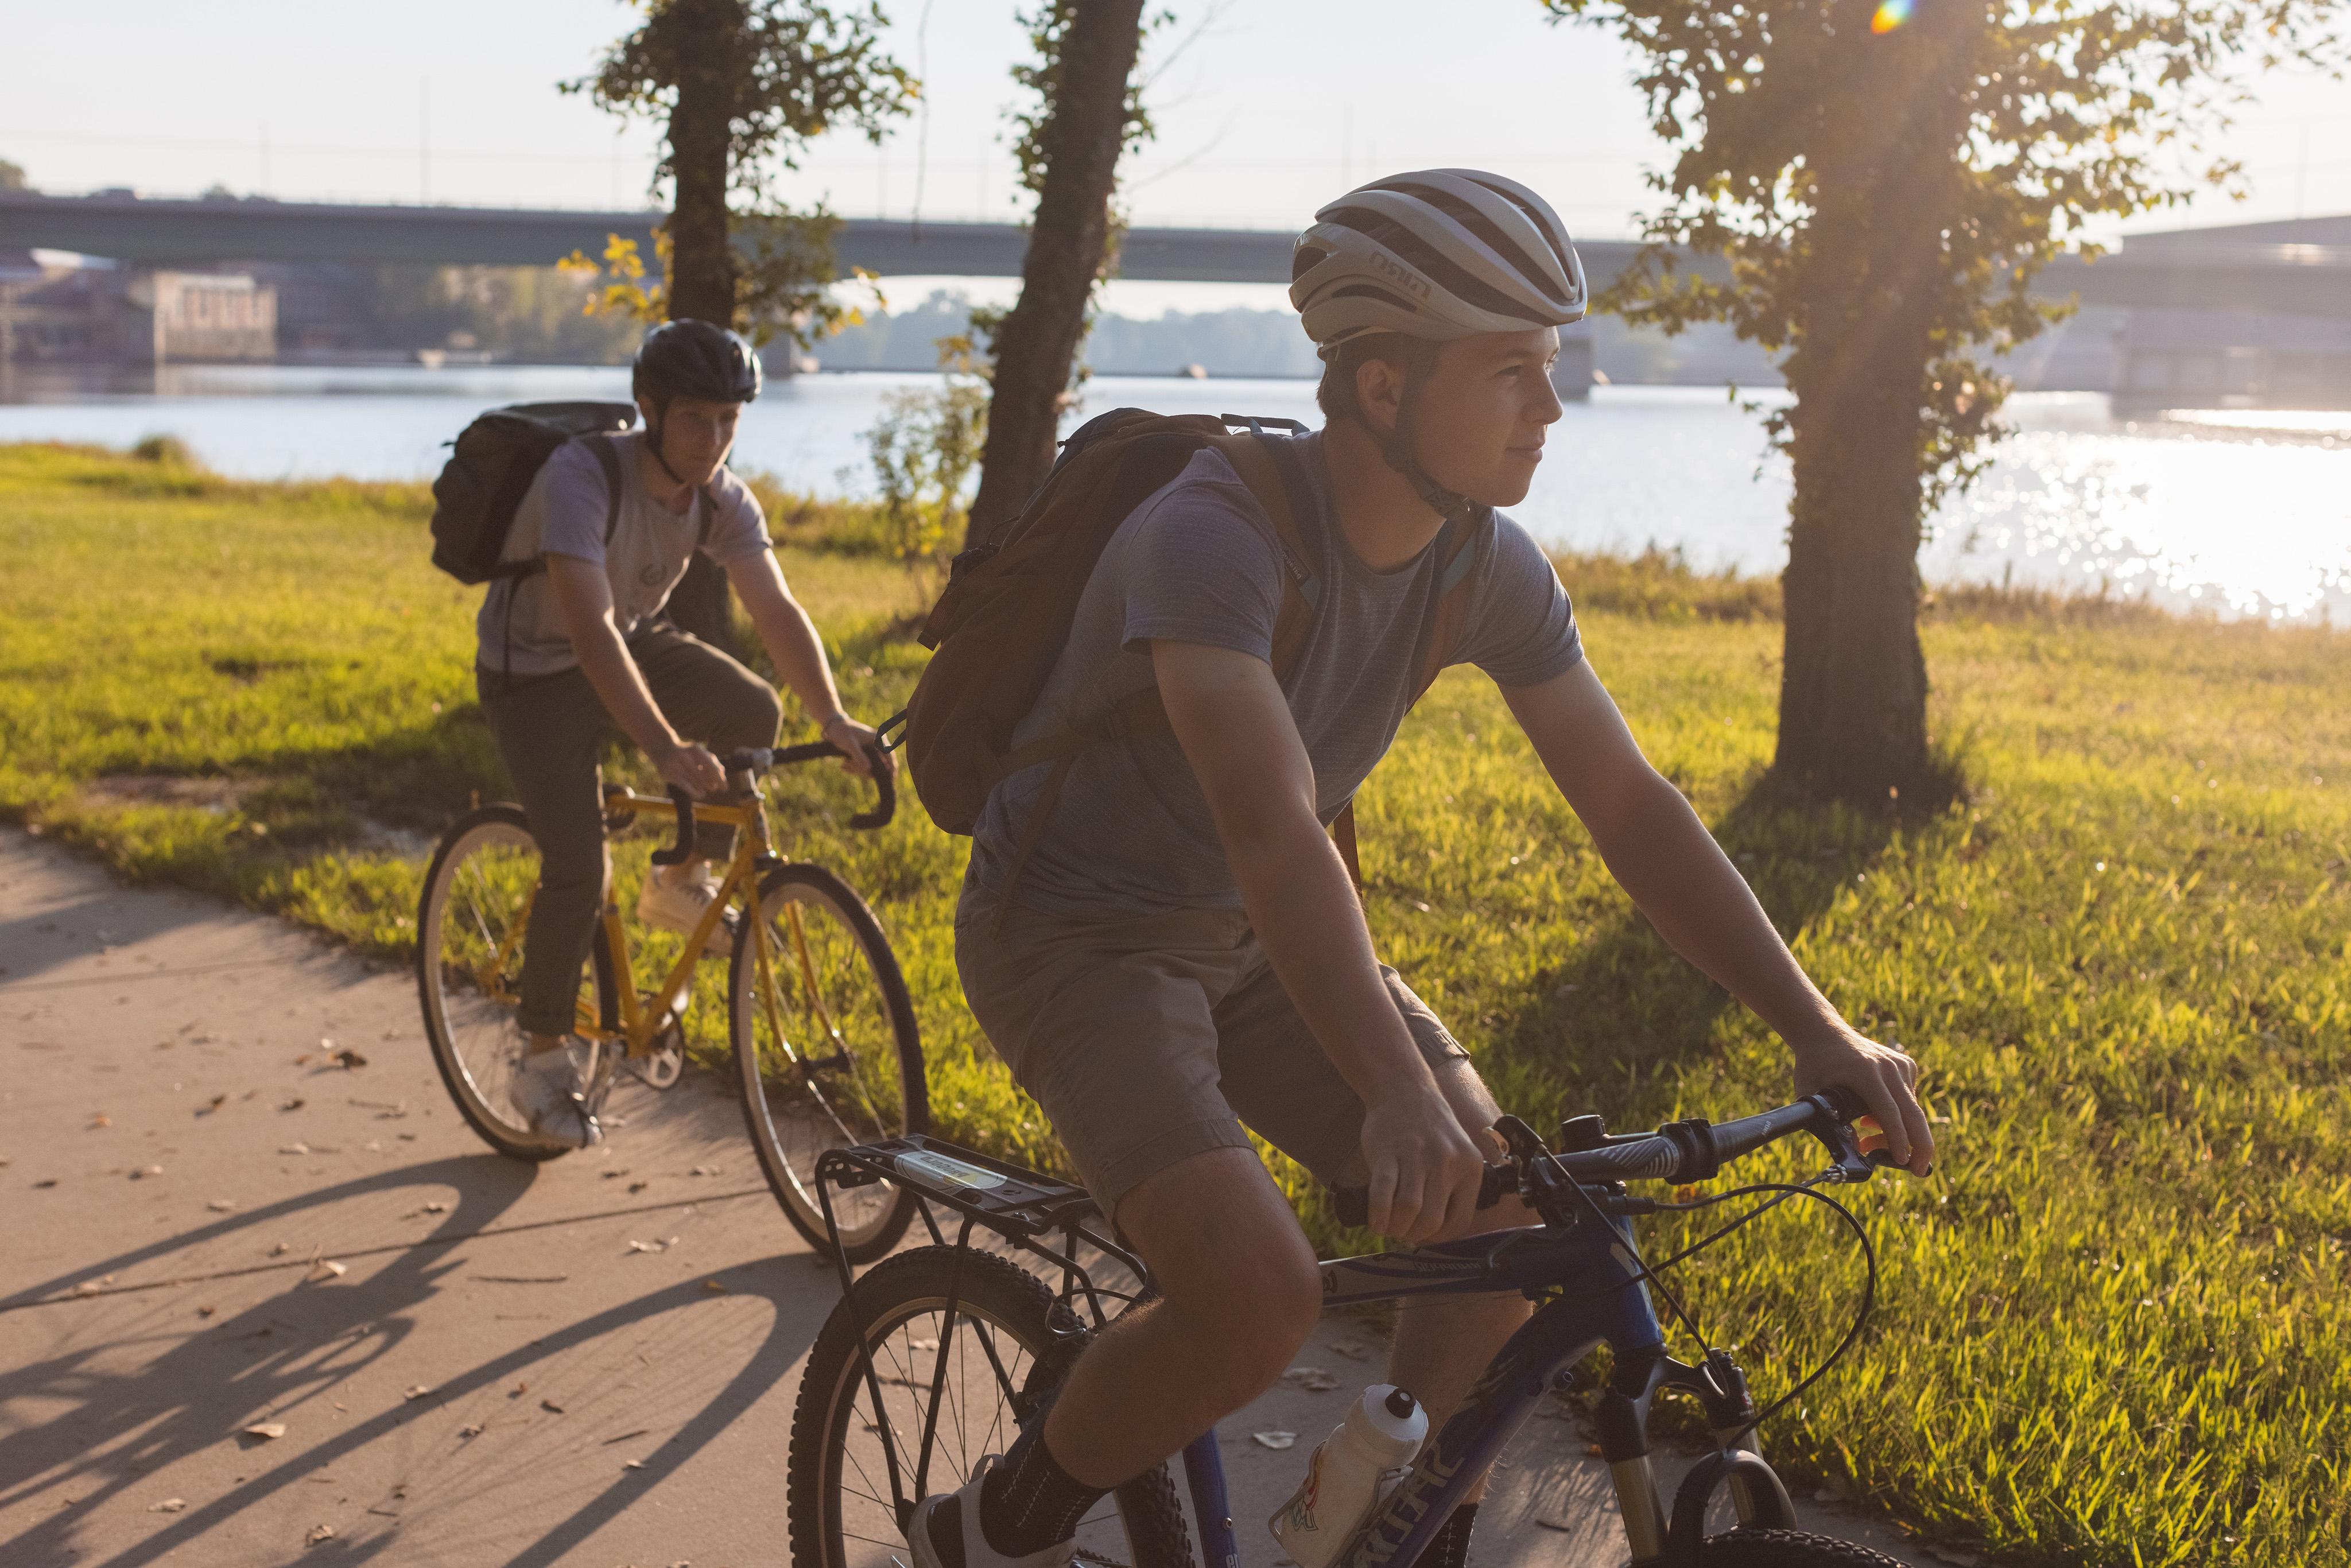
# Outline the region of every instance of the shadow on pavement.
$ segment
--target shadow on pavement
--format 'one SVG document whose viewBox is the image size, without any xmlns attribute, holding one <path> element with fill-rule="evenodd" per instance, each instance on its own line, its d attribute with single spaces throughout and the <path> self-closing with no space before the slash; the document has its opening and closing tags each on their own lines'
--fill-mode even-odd
<svg viewBox="0 0 2351 1568">
<path fill-rule="evenodd" d="M 536 1169 L 487 1155 L 435 1161 L 325 1188 L 117 1255 L 0 1301 L 0 1312 L 80 1310 L 74 1288 L 180 1252 L 361 1196 L 411 1186 L 459 1196 L 435 1233 L 391 1247 L 337 1253 L 341 1259 L 391 1252 L 391 1261 L 359 1282 L 301 1281 L 120 1375 L 91 1368 L 127 1336 L 119 1333 L 0 1374 L 0 1408 L 70 1407 L 64 1416 L 0 1437 L 0 1502 L 17 1505 L 49 1492 L 75 1500 L 0 1544 L 0 1562 L 81 1562 L 88 1549 L 74 1539 L 78 1521 L 154 1472 L 264 1420 L 351 1419 L 353 1424 L 276 1458 L 266 1443 L 249 1443 L 256 1473 L 104 1561 L 123 1568 L 155 1561 L 342 1459 L 389 1440 L 402 1482 L 370 1502 L 360 1526 L 337 1534 L 338 1561 L 366 1561 L 470 1504 L 463 1535 L 442 1543 L 464 1559 L 550 1565 L 681 1466 L 787 1376 L 832 1304 L 832 1289 L 810 1290 L 802 1257 L 733 1268 L 726 1294 L 710 1292 L 699 1275 L 571 1322 L 373 1415 L 329 1416 L 333 1395 L 420 1330 L 420 1311 L 456 1273 L 479 1264 L 451 1250 L 509 1211 L 532 1185 Z M 542 1490 L 560 1482 L 578 1492 L 577 1456 L 604 1400 L 606 1416 L 643 1427 L 639 1448 L 612 1448 L 611 1483 L 577 1497 Z M 736 1364 L 735 1340 L 745 1341 L 737 1369 L 714 1395 L 701 1396 L 714 1356 Z M 538 1390 L 549 1388 L 590 1426 L 546 1420 Z M 510 1535 L 494 1544 L 481 1538 L 482 1507 L 512 1522 Z M 745 1336 L 738 1301 L 766 1301 L 765 1328 Z M 269 1266 L 166 1277 L 159 1284 L 266 1271 Z M 462 1435 L 460 1406 L 494 1437 Z M 109 1289 L 99 1300 L 139 1291 L 136 1281 Z M 547 1222 L 556 1225 L 608 1218 L 606 1211 Z M 713 1336 L 722 1312 L 735 1333 Z"/>
</svg>

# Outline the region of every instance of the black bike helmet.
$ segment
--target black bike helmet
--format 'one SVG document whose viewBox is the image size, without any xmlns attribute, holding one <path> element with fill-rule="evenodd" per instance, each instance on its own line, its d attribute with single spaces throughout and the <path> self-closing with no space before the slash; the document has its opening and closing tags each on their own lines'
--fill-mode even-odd
<svg viewBox="0 0 2351 1568">
<path fill-rule="evenodd" d="M 711 322 L 692 319 L 676 319 L 657 326 L 646 334 L 633 360 L 632 395 L 651 400 L 657 413 L 674 397 L 682 396 L 707 402 L 742 404 L 756 400 L 762 387 L 762 372 L 756 351 L 740 335 Z"/>
</svg>

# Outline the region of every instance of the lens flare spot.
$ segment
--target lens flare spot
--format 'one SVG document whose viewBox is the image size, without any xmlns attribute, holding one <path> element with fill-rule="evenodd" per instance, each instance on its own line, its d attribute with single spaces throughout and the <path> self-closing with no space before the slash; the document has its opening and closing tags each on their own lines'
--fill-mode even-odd
<svg viewBox="0 0 2351 1568">
<path fill-rule="evenodd" d="M 1912 15 L 1914 0 L 1881 0 L 1872 17 L 1871 29 L 1874 34 L 1883 34 L 1892 31 L 1907 22 Z"/>
</svg>

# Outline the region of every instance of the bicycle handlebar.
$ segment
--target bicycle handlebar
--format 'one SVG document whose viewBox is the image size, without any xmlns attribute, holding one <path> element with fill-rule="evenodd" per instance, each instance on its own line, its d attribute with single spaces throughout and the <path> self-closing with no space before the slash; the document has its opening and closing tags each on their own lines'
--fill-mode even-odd
<svg viewBox="0 0 2351 1568">
<path fill-rule="evenodd" d="M 1865 1113 L 1859 1098 L 1840 1088 L 1758 1114 L 1715 1125 L 1696 1118 L 1667 1124 L 1650 1134 L 1607 1136 L 1599 1146 L 1520 1158 L 1486 1166 L 1476 1207 L 1489 1208 L 1504 1195 L 1527 1191 L 1531 1167 L 1546 1164 L 1573 1181 L 1591 1184 L 1647 1179 L 1690 1182 L 1711 1178 L 1723 1165 L 1795 1132 L 1810 1132 L 1821 1139 L 1845 1181 L 1866 1180 L 1876 1166 L 1893 1164 L 1880 1139 L 1869 1147 L 1848 1124 Z M 1369 1193 L 1366 1187 L 1332 1188 L 1333 1215 L 1344 1225 L 1368 1224 Z"/>
<path fill-rule="evenodd" d="M 829 742 L 820 741 L 780 748 L 760 748 L 731 752 L 719 760 L 729 775 L 738 771 L 758 774 L 778 768 L 826 758 L 846 756 L 843 750 Z M 675 840 L 669 848 L 654 852 L 650 858 L 655 865 L 672 866 L 692 858 L 696 831 L 694 797 L 679 786 L 672 785 L 666 790 L 675 815 Z M 877 798 L 874 810 L 852 815 L 848 825 L 860 830 L 876 830 L 889 823 L 895 814 L 894 774 L 878 748 L 867 748 Z"/>
</svg>

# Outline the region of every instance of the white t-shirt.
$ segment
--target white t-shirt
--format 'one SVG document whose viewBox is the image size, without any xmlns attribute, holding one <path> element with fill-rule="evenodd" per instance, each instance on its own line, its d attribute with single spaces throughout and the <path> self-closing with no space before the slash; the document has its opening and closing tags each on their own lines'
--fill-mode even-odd
<svg viewBox="0 0 2351 1568">
<path fill-rule="evenodd" d="M 610 496 L 602 463 L 587 440 L 571 442 L 551 453 L 521 501 L 500 558 L 509 563 L 557 552 L 603 565 L 609 580 L 616 625 L 625 640 L 658 615 L 684 570 L 703 528 L 705 507 L 715 502 L 700 549 L 723 568 L 771 547 L 758 503 L 740 479 L 724 466 L 682 517 L 660 506 L 646 493 L 638 473 L 643 432 L 632 431 L 611 437 L 622 481 L 622 501 L 609 543 L 604 537 Z M 482 668 L 543 675 L 578 664 L 543 573 L 494 580 L 477 617 L 478 663 Z"/>
</svg>

